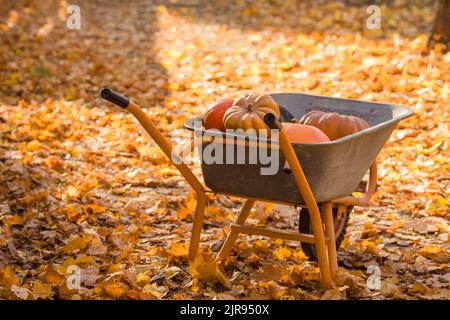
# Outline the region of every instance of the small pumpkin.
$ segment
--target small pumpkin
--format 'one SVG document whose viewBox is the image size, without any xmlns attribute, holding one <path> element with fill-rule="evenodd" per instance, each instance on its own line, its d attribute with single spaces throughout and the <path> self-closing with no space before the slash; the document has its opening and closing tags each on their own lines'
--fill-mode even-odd
<svg viewBox="0 0 450 320">
<path fill-rule="evenodd" d="M 268 95 L 262 95 L 258 96 L 254 95 L 249 95 L 237 99 L 233 102 L 233 106 L 226 111 L 223 120 L 225 129 L 242 129 L 246 131 L 250 129 L 255 129 L 257 133 L 259 129 L 268 129 L 263 119 L 267 113 L 271 113 L 275 115 L 277 119 L 280 119 L 280 110 L 278 104 Z"/>
<path fill-rule="evenodd" d="M 335 140 L 340 138 L 357 132 L 369 127 L 366 121 L 361 118 L 355 116 L 343 115 L 339 114 L 335 112 L 326 112 L 315 110 L 306 114 L 300 119 L 299 123 L 316 127 L 323 131 L 331 140 Z"/>
<path fill-rule="evenodd" d="M 294 123 L 283 122 L 282 127 L 284 131 L 288 137 L 291 142 L 305 142 L 310 143 L 325 142 L 329 142 L 330 140 L 326 134 L 322 132 L 319 128 L 313 126 Z"/>
</svg>

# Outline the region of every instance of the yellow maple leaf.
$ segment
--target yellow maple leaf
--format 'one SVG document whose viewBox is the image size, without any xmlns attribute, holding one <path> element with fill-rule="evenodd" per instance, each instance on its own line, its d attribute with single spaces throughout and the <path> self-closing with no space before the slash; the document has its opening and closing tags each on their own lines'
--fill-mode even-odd
<svg viewBox="0 0 450 320">
<path fill-rule="evenodd" d="M 311 266 L 307 266 L 305 267 L 300 265 L 296 265 L 291 268 L 290 276 L 294 282 L 306 282 L 320 280 L 320 272 L 318 268 Z"/>
<path fill-rule="evenodd" d="M 8 226 L 19 225 L 23 225 L 25 221 L 24 217 L 17 215 L 7 215 L 9 216 L 5 216 L 2 221 L 4 225 Z"/>
<path fill-rule="evenodd" d="M 159 299 L 163 297 L 168 291 L 168 289 L 167 288 L 163 286 L 159 286 L 154 283 L 152 284 L 148 284 L 144 286 L 143 290 L 139 293 L 139 297 L 142 299 Z"/>
<path fill-rule="evenodd" d="M 208 281 L 214 283 L 219 283 L 228 288 L 232 286 L 221 269 L 220 265 L 216 262 L 210 252 L 200 252 L 194 260 L 194 261 L 190 263 L 189 272 L 195 280 L 199 280 Z"/>
<path fill-rule="evenodd" d="M 87 247 L 91 239 L 88 237 L 77 237 L 69 241 L 69 243 L 64 246 L 62 250 L 65 253 L 71 253 L 77 250 L 81 250 Z"/>
<path fill-rule="evenodd" d="M 29 151 L 34 152 L 39 150 L 42 149 L 42 144 L 37 140 L 32 140 L 32 141 L 28 143 L 26 149 Z"/>
<path fill-rule="evenodd" d="M 255 251 L 268 252 L 269 250 L 269 244 L 265 241 L 260 239 L 255 241 L 252 244 L 252 246 Z"/>
<path fill-rule="evenodd" d="M 103 283 L 101 286 L 103 289 L 105 293 L 114 298 L 118 298 L 124 295 L 125 291 L 125 290 L 122 286 L 115 282 L 109 281 L 110 282 Z"/>
<path fill-rule="evenodd" d="M 425 257 L 432 260 L 443 260 L 445 259 L 447 254 L 446 254 L 445 250 L 441 247 L 429 245 L 421 249 L 420 254 Z"/>
<path fill-rule="evenodd" d="M 272 280 L 268 281 L 261 281 L 257 284 L 259 284 L 259 290 L 260 294 L 269 294 L 269 295 L 271 299 L 275 299 L 277 300 L 282 298 L 286 293 L 286 289 L 278 284 Z"/>
<path fill-rule="evenodd" d="M 16 275 L 13 269 L 9 266 L 8 266 L 3 269 L 3 271 L 0 271 L 0 283 L 3 287 L 7 288 L 11 288 L 11 286 L 15 285 L 19 285 L 20 281 L 18 277 Z"/>
<path fill-rule="evenodd" d="M 360 245 L 361 247 L 362 248 L 375 256 L 379 255 L 378 254 L 378 250 L 376 245 L 374 242 L 367 240 L 363 240 Z"/>
<path fill-rule="evenodd" d="M 92 212 L 92 214 L 103 213 L 105 212 L 107 208 L 106 207 L 94 204 L 90 204 L 85 206 L 86 209 L 90 209 Z"/>
<path fill-rule="evenodd" d="M 181 209 L 177 211 L 177 217 L 179 220 L 183 220 L 187 217 L 192 215 L 192 211 L 185 207 L 182 207 Z"/>
<path fill-rule="evenodd" d="M 35 283 L 33 287 L 33 289 L 32 293 L 35 299 L 47 299 L 53 296 L 54 294 L 52 287 L 50 284 L 47 284 Z"/>
<path fill-rule="evenodd" d="M 273 299 L 281 299 L 286 293 L 286 289 L 275 282 L 274 281 L 270 281 L 268 284 L 268 288 L 270 296 Z"/>
<path fill-rule="evenodd" d="M 173 243 L 170 248 L 167 252 L 171 255 L 175 257 L 187 257 L 189 253 L 189 243 L 187 242 L 185 243 Z"/>
<path fill-rule="evenodd" d="M 69 205 L 64 208 L 61 208 L 60 211 L 65 213 L 67 216 L 69 220 L 74 220 L 78 218 L 82 215 L 82 211 L 80 206 Z"/>
<path fill-rule="evenodd" d="M 89 256 L 85 254 L 81 254 L 75 259 L 72 257 L 70 257 L 64 261 L 64 263 L 56 268 L 59 273 L 64 275 L 68 274 L 69 270 L 70 267 L 77 266 L 81 268 L 85 268 L 91 265 L 95 265 L 94 260 L 92 256 Z"/>
<path fill-rule="evenodd" d="M 414 293 L 425 294 L 429 290 L 423 284 L 419 283 L 416 283 L 412 285 L 409 291 Z"/>
<path fill-rule="evenodd" d="M 286 259 L 287 258 L 291 257 L 291 253 L 292 254 L 290 249 L 283 246 L 281 246 L 276 250 L 274 251 L 274 255 L 277 259 L 282 260 Z"/>
<path fill-rule="evenodd" d="M 148 274 L 144 273 L 140 273 L 136 276 L 136 280 L 138 284 L 143 285 L 148 284 L 150 282 L 150 278 Z"/>
<path fill-rule="evenodd" d="M 67 195 L 69 199 L 74 199 L 78 198 L 80 194 L 79 190 L 75 187 L 73 186 L 69 186 L 66 191 L 66 195 Z"/>
<path fill-rule="evenodd" d="M 110 265 L 107 271 L 107 273 L 111 274 L 112 273 L 118 272 L 122 270 L 123 266 L 122 264 L 112 264 L 114 265 Z"/>
<path fill-rule="evenodd" d="M 274 206 L 273 203 L 265 203 L 264 213 L 268 214 L 272 211 Z"/>
<path fill-rule="evenodd" d="M 56 271 L 52 269 L 51 269 L 47 271 L 44 277 L 45 282 L 49 284 L 53 284 L 60 285 L 64 284 L 66 280 L 64 276 L 61 275 Z"/>
</svg>

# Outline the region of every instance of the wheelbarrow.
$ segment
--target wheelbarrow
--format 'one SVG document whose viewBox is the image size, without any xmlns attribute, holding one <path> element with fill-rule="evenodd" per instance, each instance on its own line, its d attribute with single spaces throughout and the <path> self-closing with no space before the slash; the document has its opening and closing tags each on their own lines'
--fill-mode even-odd
<svg viewBox="0 0 450 320">
<path fill-rule="evenodd" d="M 192 260 L 197 256 L 208 193 L 229 195 L 245 199 L 244 204 L 234 223 L 229 226 L 231 230 L 216 258 L 218 262 L 227 257 L 240 233 L 257 235 L 299 241 L 305 253 L 318 261 L 322 284 L 326 287 L 332 287 L 338 267 L 337 250 L 344 234 L 349 213 L 354 206 L 368 206 L 372 204 L 370 199 L 376 189 L 377 175 L 376 157 L 398 123 L 414 114 L 408 107 L 383 103 L 377 103 L 296 93 L 275 93 L 270 96 L 292 116 L 298 119 L 310 111 L 319 110 L 361 117 L 369 124 L 369 128 L 333 141 L 318 143 L 291 143 L 285 133 L 281 122 L 271 113 L 265 114 L 264 121 L 269 128 L 277 132 L 276 138 L 244 136 L 238 133 L 225 133 L 213 130 L 205 130 L 201 125 L 202 116 L 188 120 L 184 127 L 195 132 L 194 137 L 180 149 L 176 150 L 161 133 L 139 106 L 126 97 L 105 87 L 100 93 L 103 98 L 132 113 L 196 192 L 197 203 L 194 215 L 188 259 Z M 245 224 L 255 201 L 277 203 L 300 207 L 300 215 L 299 232 L 257 227 Z M 236 148 L 244 148 L 246 155 L 251 154 L 253 148 L 267 147 L 278 155 L 279 163 L 283 164 L 271 175 L 261 175 L 265 164 L 257 162 L 250 164 L 225 161 L 227 156 L 226 147 L 231 144 Z M 183 161 L 186 151 L 191 152 L 197 147 L 204 149 L 212 144 L 219 144 L 225 148 L 222 154 L 223 160 L 210 163 L 202 159 L 201 165 L 205 187 Z M 369 176 L 364 195 L 360 198 L 353 195 L 368 170 Z"/>
</svg>

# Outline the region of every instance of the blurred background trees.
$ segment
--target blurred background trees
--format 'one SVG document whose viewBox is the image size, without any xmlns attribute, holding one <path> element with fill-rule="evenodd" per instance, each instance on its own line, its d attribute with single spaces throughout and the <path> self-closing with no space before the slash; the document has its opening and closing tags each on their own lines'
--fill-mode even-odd
<svg viewBox="0 0 450 320">
<path fill-rule="evenodd" d="M 447 51 L 449 50 L 450 44 L 450 0 L 439 0 L 438 7 L 434 24 L 429 40 L 429 44 L 437 43 L 441 43 L 446 45 Z"/>
</svg>

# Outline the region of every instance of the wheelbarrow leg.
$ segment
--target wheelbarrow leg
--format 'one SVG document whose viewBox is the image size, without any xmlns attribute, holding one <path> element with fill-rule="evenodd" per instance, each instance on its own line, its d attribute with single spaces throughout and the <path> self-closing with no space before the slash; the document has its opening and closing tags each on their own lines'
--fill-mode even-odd
<svg viewBox="0 0 450 320">
<path fill-rule="evenodd" d="M 230 233 L 226 239 L 220 251 L 217 256 L 216 261 L 220 261 L 227 257 L 231 250 L 239 234 L 239 232 L 235 230 L 231 229 Z M 237 224 L 244 224 L 250 213 L 251 209 L 253 206 L 255 202 L 255 200 L 249 199 L 247 199 L 242 208 L 240 213 L 237 218 L 236 221 Z"/>
<path fill-rule="evenodd" d="M 325 239 L 323 226 L 321 217 L 316 203 L 312 205 L 306 205 L 310 213 L 311 223 L 315 241 L 315 245 L 317 254 L 318 263 L 321 274 L 323 286 L 329 289 L 332 285 L 332 279 L 330 271 L 330 266 L 327 252 L 327 248 Z M 306 197 L 305 200 L 306 203 Z"/>
<path fill-rule="evenodd" d="M 328 251 L 328 257 L 330 268 L 331 277 L 334 279 L 338 268 L 337 257 L 337 251 L 335 237 L 334 223 L 332 209 L 332 203 L 333 202 L 329 201 L 322 204 L 323 214 L 325 226 L 325 231 L 328 238 L 328 243 L 327 247 Z"/>
<path fill-rule="evenodd" d="M 189 260 L 193 261 L 197 254 L 199 246 L 204 217 L 204 212 L 206 205 L 207 198 L 204 194 L 198 193 L 197 196 L 197 202 L 195 211 L 193 219 L 193 225 L 191 235 L 191 240 L 189 250 Z"/>
<path fill-rule="evenodd" d="M 318 263 L 321 274 L 323 285 L 328 288 L 332 286 L 332 281 L 326 243 L 325 239 L 324 230 L 320 213 L 318 206 L 311 189 L 293 149 L 283 130 L 280 130 L 280 141 L 281 147 L 289 164 L 296 181 L 299 189 L 304 199 L 306 205 L 310 213 L 312 228 L 315 241 L 315 245 L 317 253 Z"/>
</svg>

